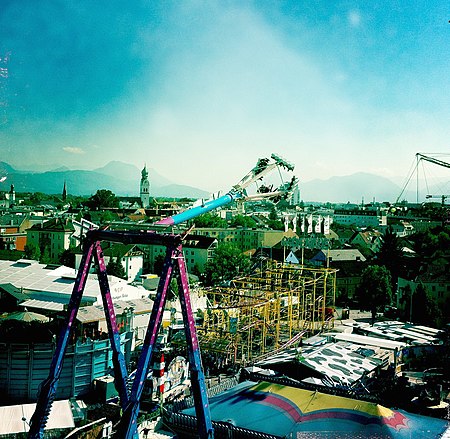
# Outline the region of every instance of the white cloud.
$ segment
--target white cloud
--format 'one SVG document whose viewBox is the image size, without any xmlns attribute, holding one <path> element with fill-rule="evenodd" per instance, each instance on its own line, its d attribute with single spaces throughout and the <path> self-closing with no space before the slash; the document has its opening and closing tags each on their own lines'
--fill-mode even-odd
<svg viewBox="0 0 450 439">
<path fill-rule="evenodd" d="M 347 15 L 347 19 L 350 25 L 355 28 L 359 27 L 361 25 L 362 19 L 361 14 L 356 10 L 350 10 Z"/>
<path fill-rule="evenodd" d="M 70 154 L 74 154 L 78 155 L 85 154 L 85 152 L 82 148 L 76 147 L 69 146 L 61 148 L 66 152 Z"/>
</svg>

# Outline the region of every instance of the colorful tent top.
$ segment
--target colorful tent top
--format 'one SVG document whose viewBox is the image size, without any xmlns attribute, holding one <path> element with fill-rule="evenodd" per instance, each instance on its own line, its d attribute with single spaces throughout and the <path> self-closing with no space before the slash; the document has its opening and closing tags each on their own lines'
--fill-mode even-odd
<svg viewBox="0 0 450 439">
<path fill-rule="evenodd" d="M 258 383 L 246 381 L 210 399 L 211 418 L 215 421 L 227 422 L 235 426 L 284 438 L 347 438 L 351 437 L 366 438 L 425 438 L 429 439 L 441 437 L 446 430 L 450 430 L 449 421 L 417 415 L 398 410 L 392 410 L 378 404 L 301 389 L 273 383 L 263 382 Z M 195 409 L 184 410 L 184 413 L 195 416 Z"/>
<path fill-rule="evenodd" d="M 23 311 L 16 311 L 9 314 L 4 317 L 4 320 L 16 320 L 26 322 L 35 322 L 33 321 L 42 322 L 48 322 L 49 318 L 44 315 L 33 312 L 27 311 L 26 309 Z"/>
</svg>

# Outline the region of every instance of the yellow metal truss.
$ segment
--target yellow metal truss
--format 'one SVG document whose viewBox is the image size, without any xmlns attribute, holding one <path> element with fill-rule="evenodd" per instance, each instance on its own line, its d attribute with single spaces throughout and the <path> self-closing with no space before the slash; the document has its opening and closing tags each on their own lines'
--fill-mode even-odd
<svg viewBox="0 0 450 439">
<path fill-rule="evenodd" d="M 198 326 L 198 332 L 202 349 L 220 352 L 233 362 L 243 365 L 250 363 L 271 353 L 299 343 L 303 336 L 321 332 L 334 324 L 333 312 L 334 308 L 337 270 L 328 268 L 309 268 L 302 266 L 271 262 L 266 269 L 253 275 L 233 280 L 229 286 L 205 290 L 211 306 L 203 313 L 203 321 Z"/>
</svg>

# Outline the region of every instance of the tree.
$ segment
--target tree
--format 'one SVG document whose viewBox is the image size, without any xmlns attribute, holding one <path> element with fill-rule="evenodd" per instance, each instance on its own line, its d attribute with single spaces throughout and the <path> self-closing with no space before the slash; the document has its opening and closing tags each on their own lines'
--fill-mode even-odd
<svg viewBox="0 0 450 439">
<path fill-rule="evenodd" d="M 392 300 L 392 293 L 390 273 L 385 266 L 372 265 L 368 267 L 363 271 L 360 283 L 356 291 L 356 298 L 361 308 L 371 311 L 372 317 L 372 324 L 374 323 L 377 312 L 381 311 L 386 305 L 390 305 Z"/>
<path fill-rule="evenodd" d="M 117 214 L 110 211 L 101 211 L 103 212 L 99 212 L 98 219 L 99 223 L 102 225 L 106 225 L 119 218 Z"/>
<path fill-rule="evenodd" d="M 122 279 L 126 279 L 127 277 L 125 271 L 125 270 L 122 265 L 120 260 L 120 256 L 115 258 L 111 257 L 107 265 L 107 273 L 111 275 L 113 275 Z"/>
<path fill-rule="evenodd" d="M 227 221 L 223 219 L 218 216 L 218 215 L 211 213 L 208 212 L 197 217 L 193 220 L 195 224 L 196 227 L 206 227 L 225 228 L 228 226 Z"/>
<path fill-rule="evenodd" d="M 26 244 L 24 248 L 25 254 L 25 258 L 34 260 L 39 261 L 41 256 L 41 252 L 39 246 L 31 242 Z"/>
<path fill-rule="evenodd" d="M 50 249 L 50 247 L 48 246 L 44 246 L 42 250 L 41 248 L 41 252 L 40 263 L 45 264 L 49 264 L 54 262 L 51 256 Z"/>
<path fill-rule="evenodd" d="M 414 250 L 422 256 L 432 256 L 436 254 L 445 254 L 450 246 L 450 226 L 443 227 L 439 226 L 438 227 L 432 228 L 422 232 L 415 233 L 411 238 L 414 243 Z"/>
<path fill-rule="evenodd" d="M 412 319 L 412 295 L 413 295 L 411 286 L 408 283 L 406 286 L 402 288 L 401 302 L 403 310 L 403 319 L 406 321 L 411 321 Z"/>
<path fill-rule="evenodd" d="M 238 214 L 238 215 L 233 216 L 233 217 L 230 221 L 230 226 L 233 227 L 238 227 L 253 228 L 257 225 L 255 221 L 251 217 Z"/>
<path fill-rule="evenodd" d="M 153 268 L 153 272 L 156 274 L 161 275 L 163 268 L 165 257 L 163 254 L 158 254 L 155 258 Z"/>
<path fill-rule="evenodd" d="M 267 222 L 268 227 L 273 230 L 284 230 L 284 223 L 280 220 L 272 220 L 268 219 Z"/>
<path fill-rule="evenodd" d="M 412 297 L 412 313 L 411 318 L 413 323 L 418 324 L 432 326 L 438 326 L 441 318 L 441 311 L 437 305 L 436 301 L 431 297 L 430 293 L 423 283 L 419 283 L 416 288 Z"/>
<path fill-rule="evenodd" d="M 389 226 L 382 237 L 382 243 L 376 257 L 376 261 L 378 265 L 386 267 L 389 271 L 391 276 L 392 288 L 395 292 L 401 268 L 403 265 L 403 253 L 401 244 L 399 239 L 393 230 L 391 226 Z"/>
<path fill-rule="evenodd" d="M 75 268 L 75 260 L 76 260 L 75 256 L 74 249 L 70 248 L 62 251 L 59 256 L 59 263 L 63 265 L 68 267 Z"/>
<path fill-rule="evenodd" d="M 250 267 L 250 258 L 242 253 L 237 247 L 230 243 L 223 243 L 218 245 L 212 260 L 207 262 L 205 265 L 203 280 L 206 286 L 216 285 L 224 281 L 228 281 L 241 274 L 247 273 Z"/>
<path fill-rule="evenodd" d="M 273 205 L 272 204 L 271 210 L 268 217 L 269 220 L 274 221 L 278 220 L 278 216 L 276 207 Z"/>
<path fill-rule="evenodd" d="M 119 200 L 112 191 L 104 189 L 100 189 L 92 196 L 88 199 L 87 204 L 90 209 L 94 210 L 98 210 L 104 208 L 119 208 Z"/>
</svg>

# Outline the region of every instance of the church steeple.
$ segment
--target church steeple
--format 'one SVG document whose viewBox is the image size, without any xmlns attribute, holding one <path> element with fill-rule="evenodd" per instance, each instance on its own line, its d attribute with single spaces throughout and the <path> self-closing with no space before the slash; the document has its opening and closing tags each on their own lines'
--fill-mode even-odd
<svg viewBox="0 0 450 439">
<path fill-rule="evenodd" d="M 66 182 L 64 179 L 64 184 L 62 194 L 62 200 L 65 201 L 66 201 L 67 197 L 67 193 Z"/>
<path fill-rule="evenodd" d="M 14 184 L 11 184 L 9 195 L 9 208 L 11 208 L 15 206 L 15 195 L 16 197 L 15 191 Z"/>
<path fill-rule="evenodd" d="M 150 184 L 148 178 L 148 172 L 145 163 L 144 167 L 141 172 L 140 193 L 140 197 L 141 203 L 143 208 L 147 208 L 149 206 L 150 196 Z"/>
<path fill-rule="evenodd" d="M 141 180 L 148 179 L 148 172 L 146 167 L 146 163 L 144 166 L 144 167 L 141 172 Z"/>
</svg>

